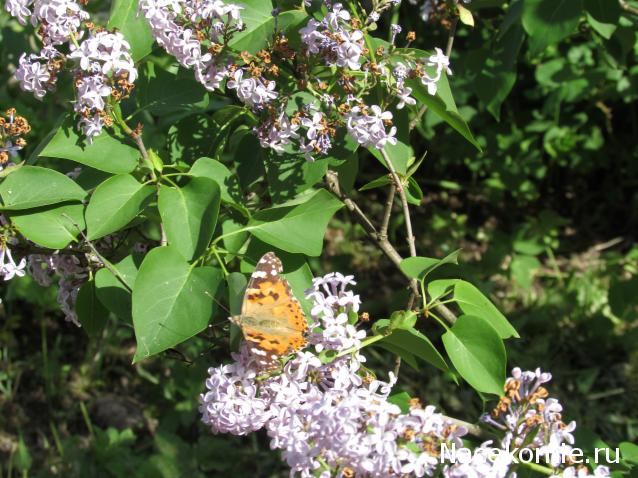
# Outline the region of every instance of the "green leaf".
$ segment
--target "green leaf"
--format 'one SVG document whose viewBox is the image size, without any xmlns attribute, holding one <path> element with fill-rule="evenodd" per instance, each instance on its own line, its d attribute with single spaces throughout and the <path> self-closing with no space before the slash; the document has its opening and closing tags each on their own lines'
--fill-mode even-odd
<svg viewBox="0 0 638 478">
<path fill-rule="evenodd" d="M 506 354 L 504 345 L 496 330 L 483 318 L 467 315 L 461 315 L 451 328 L 443 334 L 442 339 L 445 348 L 454 366 L 461 376 L 474 388 L 480 392 L 502 395 L 505 378 Z"/>
<path fill-rule="evenodd" d="M 489 322 L 493 328 L 497 331 L 501 338 L 506 339 L 511 337 L 518 338 L 518 333 L 501 312 L 494 305 L 480 290 L 470 283 L 460 279 L 444 279 L 442 280 L 435 280 L 428 284 L 428 293 L 433 297 L 441 297 L 446 290 L 451 289 L 460 309 L 466 314 L 476 316 L 483 318 Z"/>
<path fill-rule="evenodd" d="M 206 91 L 193 77 L 192 72 L 181 72 L 174 74 L 148 61 L 141 70 L 140 78 L 138 82 L 140 109 L 164 116 L 172 113 L 180 116 L 189 115 L 206 108 L 209 103 L 209 97 Z M 169 115 L 168 120 L 172 122 L 173 117 Z"/>
<path fill-rule="evenodd" d="M 229 300 L 230 316 L 240 315 L 243 302 L 244 294 L 247 284 L 247 278 L 244 274 L 237 272 L 231 272 L 226 279 L 228 291 Z M 230 344 L 231 350 L 236 350 L 241 339 L 241 329 L 233 323 L 230 323 Z"/>
<path fill-rule="evenodd" d="M 438 116 L 455 130 L 470 143 L 480 152 L 482 151 L 480 145 L 473 136 L 467 123 L 459 113 L 451 92 L 448 80 L 446 75 L 442 75 L 441 79 L 437 82 L 437 94 L 434 96 L 429 94 L 426 87 L 422 84 L 420 80 L 407 80 L 405 84 L 413 89 L 412 96 L 417 100 L 418 104 L 428 105 L 428 109 Z"/>
<path fill-rule="evenodd" d="M 431 364 L 442 371 L 448 371 L 448 367 L 444 359 L 432 343 L 425 335 L 413 328 L 408 329 L 396 329 L 389 335 L 378 342 L 380 344 L 388 344 L 408 352 L 414 356 Z"/>
<path fill-rule="evenodd" d="M 132 299 L 131 292 L 133 289 L 141 258 L 134 257 L 133 255 L 129 255 L 116 264 L 111 265 L 119 274 L 119 278 L 108 268 L 105 267 L 97 271 L 95 278 L 95 285 L 98 298 L 107 309 L 119 318 L 130 322 L 132 319 Z"/>
<path fill-rule="evenodd" d="M 0 183 L 0 195 L 4 204 L 2 210 L 20 210 L 43 206 L 70 201 L 81 201 L 86 197 L 86 192 L 70 178 L 63 174 L 51 169 L 33 166 L 24 166 L 12 173 Z"/>
<path fill-rule="evenodd" d="M 438 259 L 416 256 L 418 257 L 410 257 L 403 260 L 400 265 L 401 271 L 408 277 L 422 280 L 433 271 L 443 265 L 448 264 L 458 264 L 458 256 L 460 253 L 461 249 L 452 252 L 442 259 Z"/>
<path fill-rule="evenodd" d="M 89 337 L 96 338 L 100 336 L 108 319 L 108 311 L 99 300 L 96 293 L 96 285 L 94 281 L 87 281 L 81 287 L 78 293 L 75 305 L 75 310 L 78 320 Z"/>
<path fill-rule="evenodd" d="M 317 256 L 321 253 L 326 228 L 329 221 L 336 211 L 342 208 L 343 204 L 326 190 L 320 189 L 302 203 L 288 206 L 281 206 L 256 212 L 246 228 L 253 235 L 263 241 L 289 252 Z"/>
<path fill-rule="evenodd" d="M 221 271 L 211 267 L 191 267 L 178 251 L 170 245 L 153 249 L 147 254 L 136 277 L 132 297 L 133 321 L 137 343 L 137 349 L 133 361 L 137 362 L 181 343 L 205 329 L 211 317 L 217 309 L 214 298 L 218 294 L 223 281 Z"/>
<path fill-rule="evenodd" d="M 80 204 L 63 204 L 65 205 L 49 206 L 27 211 L 14 212 L 8 215 L 14 225 L 23 236 L 41 246 L 53 249 L 62 249 L 69 245 L 85 227 L 84 214 L 84 206 Z"/>
<path fill-rule="evenodd" d="M 121 32 L 129 43 L 132 58 L 136 62 L 151 53 L 154 40 L 148 23 L 142 14 L 139 13 L 138 0 L 113 0 L 107 26 L 109 30 L 116 29 Z"/>
<path fill-rule="evenodd" d="M 459 14 L 459 18 L 462 23 L 469 26 L 474 27 L 475 24 L 473 16 L 471 11 L 464 7 L 460 4 L 457 4 L 457 9 Z"/>
<path fill-rule="evenodd" d="M 372 346 L 377 346 L 384 349 L 397 356 L 397 357 L 401 357 L 402 361 L 407 364 L 416 371 L 421 371 L 415 356 L 407 350 L 384 341 L 379 342 L 375 342 Z"/>
<path fill-rule="evenodd" d="M 225 203 L 237 204 L 241 204 L 242 198 L 242 192 L 237 178 L 225 165 L 214 159 L 206 157 L 202 157 L 197 160 L 190 169 L 189 174 L 200 177 L 205 177 L 211 179 L 217 183 L 221 192 L 221 201 Z"/>
<path fill-rule="evenodd" d="M 98 186 L 94 192 L 87 207 L 86 216 L 88 239 L 93 240 L 117 231 L 123 228 L 141 212 L 150 196 L 155 192 L 151 186 L 145 186 L 139 183 L 132 175 L 118 175 L 110 178 Z"/>
<path fill-rule="evenodd" d="M 515 281 L 522 287 L 526 289 L 532 288 L 535 273 L 541 266 L 540 260 L 533 256 L 516 254 L 511 262 L 510 267 L 511 274 Z"/>
<path fill-rule="evenodd" d="M 584 0 L 584 6 L 586 13 L 587 20 L 594 30 L 600 34 L 604 38 L 609 40 L 618 27 L 618 23 L 620 18 L 621 10 L 618 0 Z"/>
<path fill-rule="evenodd" d="M 630 442 L 621 442 L 619 445 L 620 450 L 620 454 L 624 462 L 630 462 L 638 465 L 638 445 Z"/>
<path fill-rule="evenodd" d="M 510 93 L 516 81 L 517 71 L 516 67 L 519 51 L 524 39 L 524 31 L 518 23 L 513 28 L 509 28 L 504 35 L 495 39 L 493 43 L 489 45 L 484 64 L 473 84 L 478 97 L 485 104 L 487 109 L 498 122 L 500 119 L 500 112 L 501 106 Z"/>
<path fill-rule="evenodd" d="M 40 152 L 38 156 L 71 160 L 99 170 L 115 174 L 127 173 L 133 171 L 138 164 L 139 154 L 138 150 L 119 141 L 105 132 L 94 138 L 92 144 L 88 144 L 76 134 L 73 117 L 68 116 L 47 144 Z"/>
<path fill-rule="evenodd" d="M 257 0 L 243 0 L 241 4 L 244 8 L 241 13 L 242 19 L 246 26 L 244 30 L 234 35 L 229 44 L 230 47 L 240 51 L 247 51 L 251 53 L 255 53 L 259 50 L 266 47 L 271 40 L 276 30 L 290 33 L 292 35 L 297 35 L 297 31 L 303 22 L 308 18 L 307 14 L 299 10 L 294 10 L 282 12 L 276 17 L 272 16 L 273 7 L 271 1 Z"/>
<path fill-rule="evenodd" d="M 16 456 L 16 468 L 22 472 L 23 476 L 28 476 L 28 470 L 32 467 L 33 460 L 29 452 L 25 442 L 21 434 L 20 434 L 19 438 L 17 451 Z"/>
<path fill-rule="evenodd" d="M 269 190 L 272 199 L 275 204 L 280 204 L 306 191 L 322 180 L 328 168 L 328 160 L 319 158 L 314 161 L 307 161 L 300 155 L 281 155 L 271 152 L 267 154 L 265 163 Z"/>
<path fill-rule="evenodd" d="M 529 41 L 531 54 L 536 55 L 540 53 L 548 46 L 559 42 L 571 34 L 577 27 L 583 7 L 583 0 L 527 0 L 523 1 L 522 21 L 523 27 L 530 37 Z"/>
<path fill-rule="evenodd" d="M 403 414 L 409 413 L 410 409 L 410 404 L 411 396 L 406 392 L 401 392 L 392 395 L 388 397 L 387 401 L 398 406 Z"/>
<path fill-rule="evenodd" d="M 215 230 L 220 206 L 220 188 L 216 182 L 206 177 L 193 177 L 185 186 L 178 188 L 161 185 L 159 193 L 158 206 L 169 244 L 174 246 L 186 259 L 190 260 L 198 257 L 206 250 Z"/>
</svg>

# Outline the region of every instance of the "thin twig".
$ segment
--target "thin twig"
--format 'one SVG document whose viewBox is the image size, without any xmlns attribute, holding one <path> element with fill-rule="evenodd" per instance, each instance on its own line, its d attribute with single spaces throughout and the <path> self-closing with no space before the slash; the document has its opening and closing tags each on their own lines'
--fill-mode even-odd
<svg viewBox="0 0 638 478">
<path fill-rule="evenodd" d="M 365 214 L 353 200 L 341 190 L 338 178 L 338 173 L 329 169 L 326 175 L 326 180 L 329 190 L 346 205 L 347 209 L 353 213 L 356 220 L 364 229 L 368 235 L 394 264 L 398 269 L 403 259 L 386 237 L 382 237 L 377 231 L 376 228 Z M 418 294 L 418 287 L 412 289 Z"/>
<path fill-rule="evenodd" d="M 395 169 L 387 153 L 383 148 L 379 150 L 391 173 L 401 200 L 402 205 L 405 218 L 407 240 L 411 257 L 415 257 L 417 255 L 410 214 L 409 210 L 409 206 L 405 192 L 404 186 Z"/>
<path fill-rule="evenodd" d="M 386 237 L 380 236 L 374 226 L 357 204 L 347 195 L 341 191 L 338 179 L 338 174 L 334 171 L 328 170 L 326 177 L 327 186 L 332 193 L 338 198 L 343 201 L 346 206 L 354 215 L 355 220 L 362 226 L 368 235 L 377 245 L 400 271 L 400 265 L 403 259 Z M 456 315 L 446 306 L 441 304 L 435 308 L 449 323 L 453 324 L 456 320 Z M 416 297 L 420 296 L 418 287 L 411 283 L 411 288 Z"/>
<path fill-rule="evenodd" d="M 392 182 L 391 182 L 387 200 L 385 205 L 385 209 L 379 234 L 383 237 L 387 238 L 388 234 L 389 224 L 392 212 L 394 201 L 394 197 L 396 193 L 396 185 Z"/>
<path fill-rule="evenodd" d="M 627 12 L 636 15 L 638 15 L 638 9 L 628 4 L 629 3 L 625 0 L 619 0 L 620 7 Z"/>
</svg>

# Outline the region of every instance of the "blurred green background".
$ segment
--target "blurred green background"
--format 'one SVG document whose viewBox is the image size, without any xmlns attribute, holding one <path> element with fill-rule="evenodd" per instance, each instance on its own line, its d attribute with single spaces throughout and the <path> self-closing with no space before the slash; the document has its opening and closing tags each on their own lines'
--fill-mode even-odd
<svg viewBox="0 0 638 478">
<path fill-rule="evenodd" d="M 424 194 L 420 207 L 412 207 L 419 253 L 437 258 L 462 247 L 460 273 L 487 292 L 519 331 L 521 339 L 507 342 L 510 365 L 551 371 L 555 377 L 549 389 L 564 404 L 564 418 L 578 420 L 577 435 L 583 447 L 602 441 L 611 445 L 638 438 L 637 394 L 638 390 L 638 181 L 637 116 L 638 72 L 635 12 L 622 10 L 613 29 L 598 31 L 584 14 L 571 34 L 543 50 L 527 38 L 512 2 L 476 0 L 470 7 L 475 11 L 476 28 L 459 24 L 452 56 L 452 86 L 458 107 L 483 149 L 481 153 L 428 112 L 411 137 L 417 157 L 428 153 L 416 178 Z M 173 354 L 131 365 L 134 342 L 132 328 L 111 321 L 99 341 L 90 342 L 82 330 L 64 321 L 56 304 L 56 288 L 43 289 L 27 278 L 0 284 L 0 474 L 43 476 L 96 477 L 188 476 L 192 478 L 233 472 L 236 476 L 284 476 L 288 473 L 262 433 L 245 437 L 215 436 L 198 423 L 197 396 L 203 391 L 207 368 L 228 358 L 227 344 L 196 338 Z M 311 263 L 316 274 L 336 270 L 356 276 L 364 310 L 377 319 L 405 304 L 406 293 L 403 279 L 343 210 L 329 227 L 323 256 Z M 31 30 L 22 28 L 4 13 L 0 14 L 0 108 L 14 107 L 33 124 L 26 158 L 69 106 L 64 87 L 41 103 L 20 91 L 12 76 L 19 54 L 35 46 Z M 417 371 L 403 365 L 398 387 L 458 418 L 473 422 L 485 410 L 477 393 L 426 365 Z M 417 48 L 445 47 L 450 19 L 434 13 L 425 23 L 407 1 L 399 17 L 405 31 L 417 31 Z M 375 190 L 358 193 L 356 198 L 377 218 L 381 215 L 386 193 Z M 358 187 L 384 173 L 376 161 L 361 157 Z M 395 364 L 381 349 L 370 349 L 370 367 L 382 374 Z M 392 234 L 400 245 L 403 228 L 399 222 Z M 187 121 L 208 118 L 210 110 Z M 380 35 L 388 28 L 381 22 Z"/>
</svg>

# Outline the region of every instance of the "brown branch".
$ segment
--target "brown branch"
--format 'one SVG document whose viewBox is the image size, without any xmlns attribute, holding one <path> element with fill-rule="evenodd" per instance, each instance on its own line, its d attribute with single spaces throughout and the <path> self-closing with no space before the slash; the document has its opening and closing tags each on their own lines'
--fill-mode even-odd
<svg viewBox="0 0 638 478">
<path fill-rule="evenodd" d="M 403 210 L 405 218 L 407 240 L 411 257 L 416 257 L 416 251 L 415 240 L 413 232 L 410 214 L 409 210 L 409 206 L 405 192 L 404 186 L 393 165 L 387 153 L 383 148 L 379 150 L 391 173 L 401 200 Z"/>
<path fill-rule="evenodd" d="M 636 8 L 628 4 L 629 3 L 625 0 L 619 0 L 620 7 L 625 11 L 634 15 L 638 15 L 638 8 Z"/>
<path fill-rule="evenodd" d="M 389 224 L 392 212 L 394 201 L 394 197 L 396 193 L 396 185 L 392 182 L 391 182 L 387 200 L 385 205 L 385 209 L 379 234 L 383 237 L 387 238 L 388 234 Z"/>
</svg>

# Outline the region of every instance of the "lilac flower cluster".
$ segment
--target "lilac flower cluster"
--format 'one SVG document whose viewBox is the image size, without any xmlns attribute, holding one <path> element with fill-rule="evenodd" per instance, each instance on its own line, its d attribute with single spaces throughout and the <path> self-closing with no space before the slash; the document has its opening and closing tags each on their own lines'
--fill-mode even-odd
<svg viewBox="0 0 638 478">
<path fill-rule="evenodd" d="M 352 27 L 350 13 L 343 8 L 342 4 L 336 3 L 321 22 L 311 18 L 307 25 L 300 30 L 301 40 L 305 45 L 309 54 L 318 55 L 329 66 L 337 66 L 357 70 L 361 69 L 360 60 L 364 50 L 363 32 L 359 29 Z"/>
<path fill-rule="evenodd" d="M 281 374 L 264 378 L 247 347 L 233 355 L 234 363 L 209 369 L 209 377 L 206 382 L 207 392 L 200 397 L 202 420 L 216 433 L 248 434 L 264 427 L 271 441 L 271 447 L 282 451 L 283 458 L 291 468 L 291 474 L 307 477 L 316 476 L 391 476 L 408 474 L 432 476 L 439 465 L 437 454 L 441 443 L 458 445 L 465 430 L 451 423 L 431 407 L 422 408 L 415 402 L 408 414 L 402 414 L 400 408 L 387 400 L 395 380 L 391 372 L 388 382 L 379 381 L 362 367 L 365 357 L 358 351 L 367 333 L 355 327 L 350 318 L 358 312 L 361 299 L 347 288 L 354 284 L 353 277 L 334 273 L 315 280 L 307 295 L 313 304 L 311 314 L 315 328 L 309 339 L 311 350 L 301 351 L 285 364 Z M 327 362 L 320 359 L 328 352 L 338 355 L 336 359 Z"/>
<path fill-rule="evenodd" d="M 15 158 L 20 150 L 24 148 L 27 144 L 24 136 L 30 132 L 31 128 L 26 118 L 16 114 L 15 108 L 10 108 L 6 111 L 4 116 L 0 115 L 0 172 L 9 164 L 11 160 Z"/>
<path fill-rule="evenodd" d="M 515 367 L 505 386 L 505 394 L 491 413 L 482 417 L 482 422 L 496 429 L 502 438 L 479 445 L 468 460 L 454 460 L 452 450 L 462 446 L 460 438 L 467 433 L 465 427 L 457 425 L 430 406 L 423 408 L 415 398 L 410 401 L 410 409 L 406 414 L 388 398 L 396 379 L 391 371 L 387 382 L 379 381 L 362 365 L 366 359 L 359 351 L 366 345 L 366 332 L 356 327 L 361 299 L 348 288 L 355 284 L 353 277 L 332 273 L 315 280 L 305 296 L 312 301 L 311 315 L 313 328 L 308 340 L 310 346 L 287 360 L 280 371 L 260 368 L 257 358 L 244 343 L 231 364 L 210 368 L 206 384 L 207 392 L 199 397 L 203 422 L 215 433 L 243 435 L 265 428 L 270 440 L 271 448 L 281 450 L 283 458 L 290 467 L 291 476 L 311 477 L 345 476 L 349 477 L 440 476 L 447 478 L 516 478 L 516 468 L 522 465 L 514 450 L 522 448 L 537 449 L 557 478 L 610 477 L 609 469 L 600 465 L 591 474 L 587 467 L 570 465 L 575 423 L 564 424 L 561 417 L 562 407 L 556 399 L 550 398 L 543 385 L 551 379 L 551 375 L 540 371 L 524 372 Z"/>
<path fill-rule="evenodd" d="M 64 315 L 66 320 L 80 326 L 75 309 L 75 304 L 79 290 L 86 280 L 88 280 L 88 272 L 87 267 L 82 265 L 78 257 L 72 254 L 56 253 L 51 255 L 35 254 L 28 255 L 28 269 L 30 274 L 37 283 L 44 287 L 49 287 L 53 282 L 56 276 L 58 277 L 58 292 L 57 301 Z"/>
<path fill-rule="evenodd" d="M 129 95 L 138 74 L 130 53 L 130 46 L 121 34 L 102 31 L 87 23 L 89 16 L 75 0 L 8 0 L 5 5 L 6 10 L 23 24 L 30 18 L 43 43 L 43 47 L 38 53 L 22 54 L 15 75 L 23 90 L 31 92 L 40 99 L 55 88 L 59 74 L 66 68 L 67 62 L 72 62 L 69 68 L 73 76 L 76 96 L 73 107 L 79 118 L 79 125 L 89 142 L 102 131 L 103 127 L 113 123 L 106 107 L 109 101 L 116 102 Z M 68 48 L 70 54 L 62 53 Z"/>
<path fill-rule="evenodd" d="M 383 60 L 378 64 L 365 46 L 363 25 L 340 3 L 328 4 L 328 11 L 322 20 L 311 19 L 299 31 L 302 43 L 301 51 L 292 50 L 283 32 L 277 32 L 267 48 L 252 54 L 248 52 L 235 53 L 232 38 L 246 27 L 241 19 L 242 6 L 232 3 L 224 3 L 219 0 L 141 0 L 140 9 L 150 25 L 155 40 L 184 67 L 194 71 L 196 79 L 208 90 L 217 91 L 225 85 L 226 91 L 233 91 L 239 100 L 260 118 L 254 130 L 262 146 L 277 152 L 302 152 L 308 160 L 327 155 L 332 147 L 338 128 L 343 127 L 360 144 L 366 147 L 379 148 L 396 143 L 396 128 L 392 124 L 392 112 L 381 110 L 379 105 L 367 105 L 362 101 L 376 81 L 368 81 L 370 76 L 386 85 L 389 93 L 399 99 L 398 108 L 416 103 L 404 81 L 408 75 L 419 77 L 431 94 L 436 94 L 436 85 L 444 71 L 449 71 L 449 61 L 441 52 L 422 60 L 410 60 L 410 67 L 403 65 L 403 76 L 395 77 Z M 318 64 L 335 68 L 335 91 L 329 93 L 327 84 L 309 74 Z M 290 107 L 291 97 L 300 92 L 306 93 L 303 106 L 296 109 Z M 435 67 L 435 74 L 430 76 L 422 69 L 426 66 Z M 280 80 L 283 69 L 294 73 Z M 363 82 L 357 77 L 363 71 Z"/>
<path fill-rule="evenodd" d="M 572 433 L 576 427 L 575 421 L 565 424 L 562 420 L 562 405 L 554 398 L 548 398 L 549 393 L 543 385 L 551 380 L 551 374 L 537 369 L 533 371 L 523 371 L 519 368 L 514 368 L 505 385 L 505 394 L 491 413 L 483 415 L 482 421 L 503 435 L 496 445 L 491 441 L 483 443 L 475 452 L 470 462 L 451 465 L 446 470 L 446 476 L 453 477 L 475 476 L 479 478 L 502 478 L 514 476 L 513 467 L 517 464 L 515 450 L 523 448 L 536 451 L 554 471 L 554 477 L 561 476 L 567 478 L 586 476 L 610 477 L 609 468 L 599 465 L 591 476 L 587 467 L 568 466 L 573 451 L 574 437 Z M 503 452 L 494 454 L 495 448 Z"/>
</svg>

